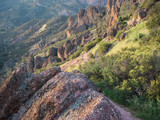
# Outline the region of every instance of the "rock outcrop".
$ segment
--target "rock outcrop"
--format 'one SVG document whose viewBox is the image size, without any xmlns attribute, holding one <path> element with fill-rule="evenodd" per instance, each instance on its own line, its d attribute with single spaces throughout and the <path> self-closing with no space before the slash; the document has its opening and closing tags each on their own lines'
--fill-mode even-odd
<svg viewBox="0 0 160 120">
<path fill-rule="evenodd" d="M 27 65 L 27 69 L 29 72 L 33 72 L 34 68 L 34 57 L 32 53 L 29 57 Z"/>
<path fill-rule="evenodd" d="M 60 61 L 65 61 L 69 56 L 75 52 L 76 52 L 78 46 L 83 45 L 90 41 L 93 37 L 91 33 L 88 31 L 81 34 L 82 35 L 76 36 L 73 40 L 69 40 L 64 43 L 62 47 L 61 45 L 58 49 L 57 56 L 58 54 L 58 57 L 62 60 Z"/>
<path fill-rule="evenodd" d="M 97 92 L 98 88 L 88 78 L 82 74 L 78 72 L 70 73 L 65 73 L 61 71 L 59 67 L 53 67 L 49 69 L 38 74 L 33 75 L 27 72 L 25 65 L 20 65 L 5 82 L 0 88 L 0 120 L 4 120 L 8 119 L 13 120 L 64 120 L 62 119 L 69 120 L 78 120 L 76 119 L 85 120 L 122 120 L 121 116 L 119 112 L 110 102 L 106 97 L 101 94 Z"/>
<path fill-rule="evenodd" d="M 123 0 L 108 0 L 106 7 L 107 13 L 106 12 L 107 19 L 107 23 L 109 27 L 113 25 L 116 20 L 117 22 L 118 18 L 118 17 L 121 5 Z"/>
<path fill-rule="evenodd" d="M 98 19 L 98 16 L 101 10 L 99 7 L 91 6 L 90 6 L 86 9 L 88 10 L 83 9 L 79 9 L 78 16 L 77 14 L 77 19 L 78 19 L 76 23 L 76 21 L 73 17 L 69 17 L 68 22 L 68 28 L 66 32 L 68 37 L 69 37 L 74 34 L 85 31 L 86 30 L 90 27 L 92 27 L 95 23 L 96 25 L 96 19 Z"/>
<path fill-rule="evenodd" d="M 52 47 L 49 51 L 49 55 L 44 57 L 37 56 L 34 58 L 33 54 L 30 55 L 27 63 L 27 70 L 32 73 L 33 72 L 37 69 L 39 69 L 47 66 L 49 62 L 50 63 L 57 62 L 57 59 L 56 61 L 55 56 L 57 56 L 58 48 L 54 47 Z"/>
<path fill-rule="evenodd" d="M 141 8 L 139 9 L 134 13 L 133 18 L 129 21 L 126 23 L 129 25 L 135 26 L 137 24 L 144 18 L 146 17 L 147 13 L 148 12 L 144 11 L 146 10 Z"/>
</svg>

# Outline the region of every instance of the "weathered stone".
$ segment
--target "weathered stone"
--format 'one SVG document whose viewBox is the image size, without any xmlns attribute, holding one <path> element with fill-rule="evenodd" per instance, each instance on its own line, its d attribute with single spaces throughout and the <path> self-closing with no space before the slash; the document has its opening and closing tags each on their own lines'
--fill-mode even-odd
<svg viewBox="0 0 160 120">
<path fill-rule="evenodd" d="M 34 69 L 37 70 L 35 69 L 39 69 L 47 66 L 48 62 L 48 60 L 47 62 L 48 57 L 43 57 L 37 56 L 35 59 L 34 65 L 35 65 Z"/>
<path fill-rule="evenodd" d="M 65 48 L 64 55 L 65 58 L 69 58 L 67 57 L 71 54 L 70 53 L 74 48 L 74 44 L 71 44 L 73 43 L 69 40 L 65 42 L 63 46 Z"/>
<path fill-rule="evenodd" d="M 68 37 L 69 37 L 74 34 L 85 31 L 86 30 L 90 27 L 92 27 L 96 22 L 96 20 L 100 11 L 100 8 L 92 6 L 93 7 L 89 6 L 86 11 L 83 9 L 79 9 L 79 11 L 77 17 L 78 21 L 77 19 L 77 23 L 76 23 L 74 18 L 73 17 L 69 17 L 68 22 L 68 28 L 66 32 Z"/>
<path fill-rule="evenodd" d="M 49 56 L 53 56 L 51 57 L 57 56 L 57 54 L 58 48 L 52 47 L 49 51 Z"/>
<path fill-rule="evenodd" d="M 65 60 L 64 55 L 65 48 L 62 46 L 58 48 L 57 56 L 58 54 L 58 57 L 62 60 L 60 61 L 64 61 Z"/>
<path fill-rule="evenodd" d="M 34 57 L 32 53 L 29 57 L 27 64 L 27 69 L 29 72 L 33 72 L 34 68 Z"/>
<path fill-rule="evenodd" d="M 90 81 L 87 77 L 79 72 L 69 73 L 59 72 L 59 68 L 53 68 L 51 69 L 43 72 L 39 74 L 34 75 L 34 76 L 27 80 L 27 92 L 25 93 L 30 93 L 30 97 L 27 97 L 28 94 L 24 94 L 22 95 L 26 95 L 25 100 L 27 102 L 19 102 L 20 106 L 17 106 L 17 111 L 15 111 L 7 117 L 6 118 L 6 119 L 17 120 L 39 120 L 44 119 L 51 120 L 55 119 L 56 120 L 75 120 L 80 119 L 87 120 L 91 118 L 94 120 L 122 120 L 121 116 L 119 112 L 110 102 L 106 97 L 96 91 L 98 90 L 94 83 Z M 11 98 L 8 96 L 6 96 L 5 100 Z M 16 104 L 11 103 L 11 106 L 16 106 Z M 17 90 L 13 90 L 13 94 L 17 92 Z M 21 100 L 24 96 L 20 96 L 19 99 Z"/>
<path fill-rule="evenodd" d="M 31 98 L 34 93 L 38 90 L 50 79 L 59 72 L 60 72 L 60 68 L 58 67 L 54 67 L 43 72 L 35 75 L 32 75 L 26 71 L 28 70 L 24 64 L 21 64 L 12 74 L 4 83 L 0 88 L 0 118 L 1 120 L 5 120 L 9 119 L 9 117 L 15 113 L 19 111 L 18 110 L 24 106 L 25 102 Z"/>
<path fill-rule="evenodd" d="M 107 23 L 110 28 L 114 23 L 114 22 L 118 20 L 118 17 L 121 5 L 123 0 L 108 0 L 106 7 L 107 11 L 106 15 L 107 13 L 106 17 L 107 15 Z"/>
</svg>

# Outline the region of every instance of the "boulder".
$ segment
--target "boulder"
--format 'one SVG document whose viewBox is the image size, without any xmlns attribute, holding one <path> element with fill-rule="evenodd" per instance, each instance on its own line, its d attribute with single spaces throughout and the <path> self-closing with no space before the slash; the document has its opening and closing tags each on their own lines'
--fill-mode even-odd
<svg viewBox="0 0 160 120">
<path fill-rule="evenodd" d="M 78 72 L 69 73 L 61 72 L 59 67 L 54 67 L 35 75 L 29 74 L 26 70 L 25 66 L 21 66 L 14 72 L 10 78 L 6 80 L 5 84 L 0 88 L 0 119 L 3 120 L 7 119 L 14 120 L 43 120 L 41 119 L 48 120 L 79 120 L 77 119 L 86 120 L 92 119 L 95 120 L 123 120 L 120 113 L 105 96 L 98 92 L 99 89 L 95 86 L 93 82 L 89 80 L 86 76 Z"/>
<path fill-rule="evenodd" d="M 19 109 L 23 107 L 26 101 L 31 98 L 36 91 L 40 89 L 43 85 L 45 83 L 51 78 L 59 72 L 60 72 L 60 68 L 58 67 L 54 67 L 43 72 L 39 74 L 33 75 L 28 72 L 27 71 L 27 67 L 23 64 L 22 64 L 18 66 L 18 67 L 12 74 L 3 84 L 0 88 L 0 119 L 2 120 L 6 120 L 10 118 L 14 113 L 18 112 Z"/>
</svg>

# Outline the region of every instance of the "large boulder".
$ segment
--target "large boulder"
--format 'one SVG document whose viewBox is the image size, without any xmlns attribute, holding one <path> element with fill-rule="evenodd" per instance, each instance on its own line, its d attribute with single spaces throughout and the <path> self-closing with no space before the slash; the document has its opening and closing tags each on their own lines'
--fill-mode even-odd
<svg viewBox="0 0 160 120">
<path fill-rule="evenodd" d="M 17 112 L 25 103 L 33 94 L 42 87 L 44 83 L 45 83 L 51 78 L 59 72 L 60 72 L 60 68 L 58 67 L 54 67 L 39 74 L 33 75 L 30 74 L 27 70 L 26 66 L 23 64 L 21 64 L 12 74 L 3 84 L 0 88 L 0 119 L 3 120 L 7 120 L 13 114 Z"/>
<path fill-rule="evenodd" d="M 54 67 L 41 73 L 33 75 L 27 72 L 25 66 L 21 66 L 14 72 L 10 78 L 6 80 L 5 84 L 0 88 L 0 119 L 3 120 L 9 119 L 12 120 L 67 120 L 78 120 L 76 119 L 85 120 L 90 120 L 88 119 L 97 120 L 122 120 L 121 116 L 119 112 L 110 102 L 106 97 L 98 92 L 98 88 L 88 78 L 82 74 L 78 72 L 70 73 L 60 72 L 60 67 Z"/>
</svg>

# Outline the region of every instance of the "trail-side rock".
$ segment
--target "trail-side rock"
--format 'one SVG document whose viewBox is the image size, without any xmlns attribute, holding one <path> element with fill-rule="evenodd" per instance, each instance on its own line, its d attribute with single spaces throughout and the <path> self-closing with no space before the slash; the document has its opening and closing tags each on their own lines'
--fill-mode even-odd
<svg viewBox="0 0 160 120">
<path fill-rule="evenodd" d="M 126 35 L 126 33 L 122 33 L 120 36 L 121 41 L 122 40 L 125 39 Z"/>
<path fill-rule="evenodd" d="M 58 67 L 54 67 L 43 72 L 35 75 L 30 74 L 27 70 L 26 66 L 23 64 L 21 64 L 12 74 L 3 84 L 0 88 L 0 118 L 1 120 L 5 120 L 9 118 L 10 116 L 18 111 L 20 107 L 22 107 L 27 100 L 39 89 L 51 78 L 59 72 L 60 72 L 60 68 Z"/>
<path fill-rule="evenodd" d="M 89 119 L 96 120 L 122 120 L 121 116 L 119 112 L 109 101 L 106 97 L 96 91 L 99 89 L 94 85 L 94 83 L 90 81 L 87 77 L 80 73 L 68 73 L 60 72 L 48 80 L 38 91 L 34 93 L 34 95 L 27 100 L 18 110 L 17 113 L 13 114 L 10 118 L 12 120 L 91 120 Z"/>
</svg>

